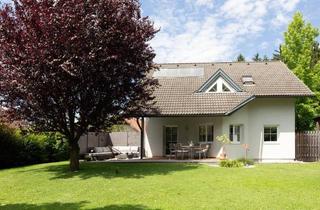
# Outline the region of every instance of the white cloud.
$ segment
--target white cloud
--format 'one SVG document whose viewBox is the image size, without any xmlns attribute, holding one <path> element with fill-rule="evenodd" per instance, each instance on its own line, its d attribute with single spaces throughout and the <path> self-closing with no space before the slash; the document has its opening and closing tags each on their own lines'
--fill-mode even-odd
<svg viewBox="0 0 320 210">
<path fill-rule="evenodd" d="M 260 48 L 263 50 L 267 49 L 268 45 L 269 45 L 268 42 L 265 41 L 260 44 Z"/>
<path fill-rule="evenodd" d="M 277 16 L 273 18 L 271 22 L 271 24 L 275 26 L 275 27 L 279 27 L 285 25 L 290 21 L 290 17 L 283 14 L 284 13 L 279 13 L 276 15 Z"/>
<path fill-rule="evenodd" d="M 275 41 L 274 46 L 277 50 L 278 50 L 278 49 L 281 43 L 282 45 L 283 41 L 283 40 L 279 38 L 278 37 Z"/>
<path fill-rule="evenodd" d="M 185 0 L 192 3 L 185 6 L 179 4 L 175 1 L 165 0 L 158 0 L 156 3 L 157 13 L 150 17 L 155 21 L 155 25 L 161 27 L 161 30 L 151 42 L 151 44 L 157 54 L 155 62 L 191 62 L 208 61 L 229 60 L 234 58 L 241 51 L 243 45 L 252 43 L 255 37 L 261 36 L 261 34 L 273 27 L 281 27 L 289 21 L 288 13 L 294 10 L 300 0 L 262 0 L 258 1 L 252 0 L 229 0 L 225 1 L 220 5 L 215 4 L 215 7 L 209 11 L 201 9 L 204 5 L 206 8 L 213 7 L 214 1 L 210 0 Z M 268 48 L 268 42 L 264 42 L 253 46 L 263 50 Z"/>
<path fill-rule="evenodd" d="M 186 4 L 190 4 L 200 7 L 206 7 L 210 9 L 213 8 L 214 4 L 214 0 L 185 0 L 186 2 Z"/>
<path fill-rule="evenodd" d="M 196 5 L 201 6 L 206 6 L 210 8 L 212 8 L 214 4 L 214 1 L 212 0 L 195 0 Z"/>
<path fill-rule="evenodd" d="M 282 9 L 287 12 L 291 12 L 295 9 L 297 5 L 300 1 L 301 0 L 278 0 L 277 2 Z"/>
<path fill-rule="evenodd" d="M 231 41 L 227 38 L 222 38 L 223 34 L 219 35 L 217 32 L 219 29 L 215 20 L 214 17 L 210 16 L 203 22 L 190 21 L 185 24 L 185 30 L 181 33 L 176 34 L 172 34 L 165 32 L 160 34 L 153 40 L 152 45 L 157 51 L 157 57 L 156 61 L 161 62 L 185 62 L 187 61 L 192 62 L 196 62 L 212 60 L 223 60 L 226 56 L 229 57 L 231 56 L 233 51 Z"/>
</svg>

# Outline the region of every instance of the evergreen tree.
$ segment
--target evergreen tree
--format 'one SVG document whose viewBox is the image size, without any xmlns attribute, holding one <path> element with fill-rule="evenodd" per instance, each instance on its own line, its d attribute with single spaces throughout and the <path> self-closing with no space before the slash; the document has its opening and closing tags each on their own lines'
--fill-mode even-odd
<svg viewBox="0 0 320 210">
<path fill-rule="evenodd" d="M 237 61 L 240 62 L 244 62 L 245 61 L 245 57 L 240 53 L 237 58 Z"/>
<path fill-rule="evenodd" d="M 269 61 L 269 59 L 267 55 L 264 55 L 263 60 L 264 61 Z"/>
<path fill-rule="evenodd" d="M 276 61 L 280 61 L 281 59 L 281 45 L 279 45 L 279 49 L 277 50 L 275 50 L 274 54 L 273 52 L 273 56 L 271 60 Z"/>
<path fill-rule="evenodd" d="M 252 60 L 255 61 L 262 61 L 262 59 L 260 57 L 259 53 L 257 53 L 253 56 Z"/>
</svg>

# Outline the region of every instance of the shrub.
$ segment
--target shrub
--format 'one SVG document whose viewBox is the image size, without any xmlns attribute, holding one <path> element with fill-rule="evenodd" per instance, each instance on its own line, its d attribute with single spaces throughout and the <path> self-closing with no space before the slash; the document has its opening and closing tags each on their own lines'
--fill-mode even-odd
<svg viewBox="0 0 320 210">
<path fill-rule="evenodd" d="M 14 130 L 3 125 L 0 125 L 0 166 L 1 168 L 20 165 L 18 164 L 23 161 L 23 156 L 21 152 L 24 148 L 22 143 L 16 134 Z"/>
<path fill-rule="evenodd" d="M 220 166 L 223 167 L 230 168 L 239 167 L 243 167 L 244 165 L 243 163 L 237 160 L 224 160 L 220 161 Z"/>
<path fill-rule="evenodd" d="M 237 160 L 241 162 L 245 165 L 254 165 L 254 161 L 251 159 L 250 159 L 241 158 Z"/>
<path fill-rule="evenodd" d="M 48 161 L 50 162 L 66 160 L 69 158 L 68 149 L 69 151 L 67 140 L 62 137 L 64 136 L 59 133 L 52 133 L 54 132 L 45 134 L 46 138 L 46 141 L 44 141 L 45 150 L 48 155 Z"/>
<path fill-rule="evenodd" d="M 41 133 L 37 134 L 33 133 L 23 134 L 20 130 L 16 129 L 10 128 L 4 125 L 0 125 L 0 168 L 5 168 L 38 163 L 51 162 L 64 160 L 68 160 L 68 145 L 64 140 L 61 134 L 57 133 Z"/>
</svg>

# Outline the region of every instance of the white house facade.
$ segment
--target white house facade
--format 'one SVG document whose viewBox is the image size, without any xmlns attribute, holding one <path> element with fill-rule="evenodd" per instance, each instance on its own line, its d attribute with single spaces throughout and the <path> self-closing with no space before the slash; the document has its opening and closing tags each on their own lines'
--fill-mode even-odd
<svg viewBox="0 0 320 210">
<path fill-rule="evenodd" d="M 162 157 L 169 154 L 169 144 L 175 143 L 190 144 L 205 143 L 210 145 L 208 157 L 219 157 L 222 151 L 222 144 L 216 140 L 216 136 L 227 135 L 232 142 L 224 147 L 229 159 L 244 158 L 247 146 L 247 158 L 265 162 L 286 162 L 295 160 L 295 102 L 297 97 L 306 97 L 314 95 L 282 62 L 269 62 L 233 63 L 208 63 L 186 64 L 159 64 L 159 70 L 152 74 L 158 79 L 160 86 L 155 92 L 155 107 L 159 109 L 157 113 L 149 113 L 144 116 L 144 140 L 145 156 L 150 157 Z"/>
</svg>

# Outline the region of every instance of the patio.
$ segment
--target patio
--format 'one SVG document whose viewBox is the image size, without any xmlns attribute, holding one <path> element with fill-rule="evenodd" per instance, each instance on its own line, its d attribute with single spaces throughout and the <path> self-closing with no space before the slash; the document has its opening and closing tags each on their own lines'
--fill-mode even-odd
<svg viewBox="0 0 320 210">
<path fill-rule="evenodd" d="M 219 159 L 214 158 L 196 159 L 182 159 L 184 160 L 178 159 L 159 158 L 148 158 L 142 159 L 138 158 L 126 159 L 117 159 L 113 158 L 115 159 L 109 159 L 98 161 L 92 161 L 95 162 L 106 162 L 125 163 L 206 163 L 217 164 L 219 163 Z"/>
</svg>

